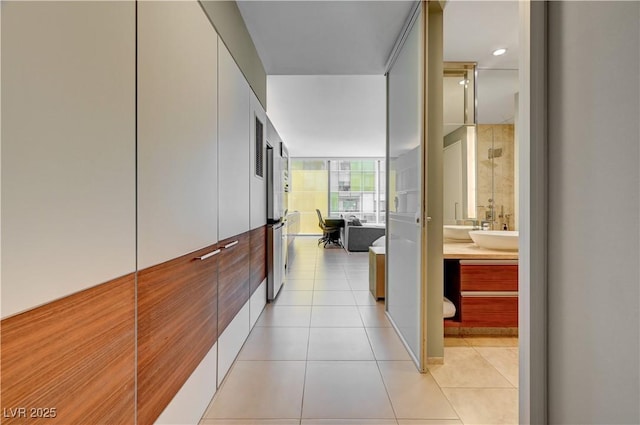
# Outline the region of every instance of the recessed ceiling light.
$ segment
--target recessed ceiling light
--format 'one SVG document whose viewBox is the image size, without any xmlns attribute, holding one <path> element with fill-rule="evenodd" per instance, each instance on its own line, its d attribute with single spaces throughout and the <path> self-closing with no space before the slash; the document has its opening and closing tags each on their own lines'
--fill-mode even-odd
<svg viewBox="0 0 640 425">
<path fill-rule="evenodd" d="M 499 56 L 505 54 L 507 50 L 506 48 L 500 48 L 493 51 L 493 55 L 495 56 Z"/>
</svg>

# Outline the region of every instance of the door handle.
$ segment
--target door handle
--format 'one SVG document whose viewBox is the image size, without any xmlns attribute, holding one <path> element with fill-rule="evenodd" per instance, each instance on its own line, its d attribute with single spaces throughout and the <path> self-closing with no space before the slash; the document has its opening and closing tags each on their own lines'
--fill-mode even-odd
<svg viewBox="0 0 640 425">
<path fill-rule="evenodd" d="M 230 243 L 225 245 L 224 248 L 227 249 L 232 247 L 238 244 L 240 242 L 236 240 L 237 241 L 234 241 Z"/>
<path fill-rule="evenodd" d="M 215 251 L 209 253 L 195 258 L 197 260 L 205 260 L 214 256 L 220 253 L 220 249 L 216 249 Z"/>
</svg>

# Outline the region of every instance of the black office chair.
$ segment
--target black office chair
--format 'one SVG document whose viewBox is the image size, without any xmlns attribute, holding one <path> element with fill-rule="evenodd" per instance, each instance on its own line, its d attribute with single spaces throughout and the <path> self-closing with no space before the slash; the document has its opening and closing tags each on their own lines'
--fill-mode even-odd
<svg viewBox="0 0 640 425">
<path fill-rule="evenodd" d="M 319 222 L 319 226 L 323 231 L 323 236 L 318 239 L 318 245 L 322 242 L 324 247 L 331 243 L 335 243 L 340 245 L 339 238 L 339 227 L 330 226 L 326 224 L 326 221 L 322 217 L 320 210 L 316 209 L 317 214 Z"/>
</svg>

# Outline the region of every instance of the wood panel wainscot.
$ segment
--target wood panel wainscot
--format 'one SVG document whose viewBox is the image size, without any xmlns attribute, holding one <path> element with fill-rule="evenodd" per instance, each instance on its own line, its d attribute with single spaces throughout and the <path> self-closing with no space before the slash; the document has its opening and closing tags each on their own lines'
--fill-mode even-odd
<svg viewBox="0 0 640 425">
<path fill-rule="evenodd" d="M 214 245 L 138 272 L 138 425 L 144 425 L 153 423 L 183 385 L 213 346 L 217 339 L 217 279 L 219 255 L 218 245 Z"/>
<path fill-rule="evenodd" d="M 219 260 L 219 285 L 218 336 L 220 336 L 249 299 L 250 295 L 250 232 L 246 232 L 220 242 L 221 254 Z"/>
<path fill-rule="evenodd" d="M 250 295 L 252 295 L 264 280 L 267 276 L 266 261 L 266 226 L 263 226 L 250 231 L 250 245 L 251 249 L 250 258 Z"/>
<path fill-rule="evenodd" d="M 135 274 L 130 274 L 5 319 L 1 323 L 1 370 L 2 424 L 44 423 L 49 424 L 132 424 L 135 419 L 134 391 L 135 361 Z"/>
</svg>

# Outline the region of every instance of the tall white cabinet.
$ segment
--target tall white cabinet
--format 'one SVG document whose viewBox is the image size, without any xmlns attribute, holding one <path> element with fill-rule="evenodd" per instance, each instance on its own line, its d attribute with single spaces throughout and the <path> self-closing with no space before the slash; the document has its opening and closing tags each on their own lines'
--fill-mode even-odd
<svg viewBox="0 0 640 425">
<path fill-rule="evenodd" d="M 219 177 L 218 196 L 220 200 L 218 214 L 218 233 L 221 240 L 246 232 L 250 229 L 249 205 L 250 175 L 249 149 L 250 131 L 248 120 L 250 113 L 250 87 L 224 44 L 219 39 L 218 60 L 218 73 L 219 137 L 218 154 L 220 159 L 218 173 Z"/>
<path fill-rule="evenodd" d="M 131 2 L 2 2 L 2 15 L 2 318 L 7 317 L 119 277 L 135 271 L 135 4 Z"/>
<path fill-rule="evenodd" d="M 180 2 L 142 2 L 138 4 L 138 267 L 142 269 L 216 243 L 218 239 L 217 217 L 218 213 L 217 179 L 218 173 L 217 35 L 196 1 Z"/>
<path fill-rule="evenodd" d="M 142 270 L 218 243 L 218 144 L 217 61 L 218 37 L 197 1 L 175 2 L 138 2 L 138 144 L 138 269 Z M 216 389 L 217 346 L 215 344 L 156 420 L 156 424 L 185 423 L 197 423 Z M 139 278 L 140 303 L 149 298 L 147 286 L 157 284 L 144 277 Z M 176 319 L 191 320 L 192 314 L 172 311 Z M 146 326 L 152 320 L 153 313 L 146 313 L 139 321 Z M 193 273 L 198 267 L 194 264 L 183 273 Z M 184 290 L 193 290 L 190 282 L 184 282 Z M 145 393 L 144 402 L 151 397 Z M 217 261 L 212 257 L 208 262 Z"/>
</svg>

